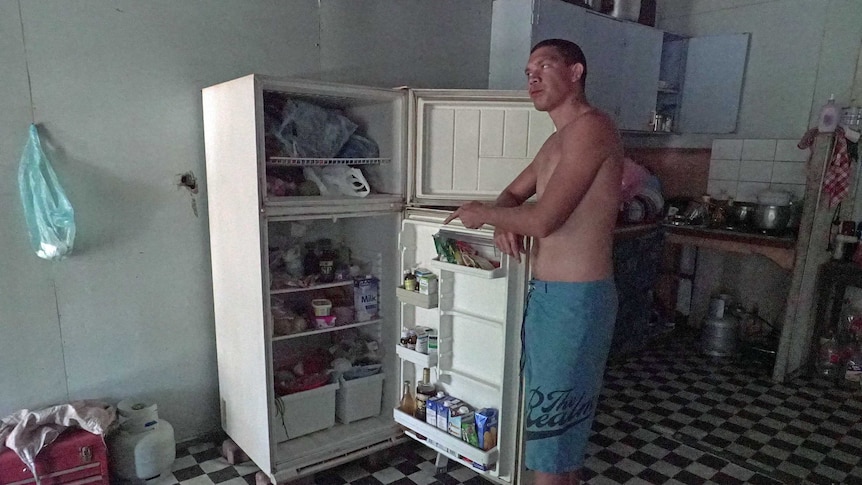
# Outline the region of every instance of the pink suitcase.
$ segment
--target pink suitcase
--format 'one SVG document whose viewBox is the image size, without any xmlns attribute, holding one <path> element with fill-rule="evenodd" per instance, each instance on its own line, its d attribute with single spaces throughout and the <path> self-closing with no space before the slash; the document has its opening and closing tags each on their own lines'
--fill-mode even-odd
<svg viewBox="0 0 862 485">
<path fill-rule="evenodd" d="M 103 437 L 78 428 L 69 428 L 58 436 L 54 442 L 40 451 L 36 459 L 36 470 L 42 485 L 69 485 L 100 484 L 109 485 L 109 472 L 106 446 Z M 13 451 L 6 449 L 0 456 L 0 485 L 15 485 L 34 484 L 35 480 L 30 471 Z"/>
</svg>

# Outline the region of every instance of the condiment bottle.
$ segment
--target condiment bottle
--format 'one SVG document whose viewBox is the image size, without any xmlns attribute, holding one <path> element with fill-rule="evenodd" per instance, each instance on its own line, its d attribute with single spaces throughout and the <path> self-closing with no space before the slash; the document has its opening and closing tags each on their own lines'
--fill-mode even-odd
<svg viewBox="0 0 862 485">
<path fill-rule="evenodd" d="M 835 131 L 839 121 L 839 109 L 835 103 L 834 94 L 832 94 L 826 104 L 822 106 L 819 116 L 818 125 L 818 131 L 821 133 L 831 133 Z"/>
<path fill-rule="evenodd" d="M 402 397 L 400 402 L 399 409 L 403 412 L 412 416 L 414 416 L 416 411 L 416 403 L 414 398 L 411 392 L 411 385 L 410 381 L 404 381 L 402 393 Z"/>
<path fill-rule="evenodd" d="M 404 289 L 408 291 L 417 291 L 418 287 L 417 282 L 417 278 L 413 272 L 405 272 L 404 277 Z"/>
<path fill-rule="evenodd" d="M 319 273 L 319 263 L 315 248 L 315 244 L 312 242 L 305 243 L 305 255 L 303 261 L 303 270 L 305 276 L 310 276 Z"/>
<path fill-rule="evenodd" d="M 334 281 L 336 260 L 338 256 L 336 251 L 332 247 L 331 239 L 320 239 L 320 253 L 318 262 L 320 278 L 319 276 L 320 282 L 330 282 Z"/>
</svg>

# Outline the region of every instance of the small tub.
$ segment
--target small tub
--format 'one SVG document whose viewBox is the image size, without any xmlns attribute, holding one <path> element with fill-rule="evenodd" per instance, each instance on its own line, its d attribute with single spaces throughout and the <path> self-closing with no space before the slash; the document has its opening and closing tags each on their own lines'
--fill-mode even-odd
<svg viewBox="0 0 862 485">
<path fill-rule="evenodd" d="M 334 315 L 328 315 L 326 316 L 319 316 L 315 317 L 315 326 L 319 329 L 330 328 L 335 326 L 336 318 Z"/>
<path fill-rule="evenodd" d="M 320 317 L 327 316 L 331 315 L 332 308 L 332 304 L 330 300 L 326 299 L 315 299 L 311 301 L 315 317 Z"/>
</svg>

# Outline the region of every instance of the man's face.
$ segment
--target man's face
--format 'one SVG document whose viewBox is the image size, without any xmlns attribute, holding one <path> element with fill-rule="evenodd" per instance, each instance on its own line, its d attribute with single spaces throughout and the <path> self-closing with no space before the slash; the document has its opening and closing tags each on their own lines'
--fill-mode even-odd
<svg viewBox="0 0 862 485">
<path fill-rule="evenodd" d="M 525 72 L 527 77 L 529 93 L 536 109 L 542 111 L 550 111 L 571 96 L 578 89 L 581 69 L 580 64 L 566 65 L 565 61 L 554 46 L 545 46 L 536 50 L 530 55 Z"/>
</svg>

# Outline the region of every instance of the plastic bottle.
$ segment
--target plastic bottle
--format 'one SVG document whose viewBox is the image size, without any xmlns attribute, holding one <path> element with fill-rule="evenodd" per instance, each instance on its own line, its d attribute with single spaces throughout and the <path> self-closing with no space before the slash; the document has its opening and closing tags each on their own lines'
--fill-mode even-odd
<svg viewBox="0 0 862 485">
<path fill-rule="evenodd" d="M 834 94 L 832 94 L 826 104 L 824 104 L 820 111 L 818 126 L 818 131 L 822 133 L 830 133 L 834 132 L 839 122 L 840 111 L 835 103 Z"/>
</svg>

